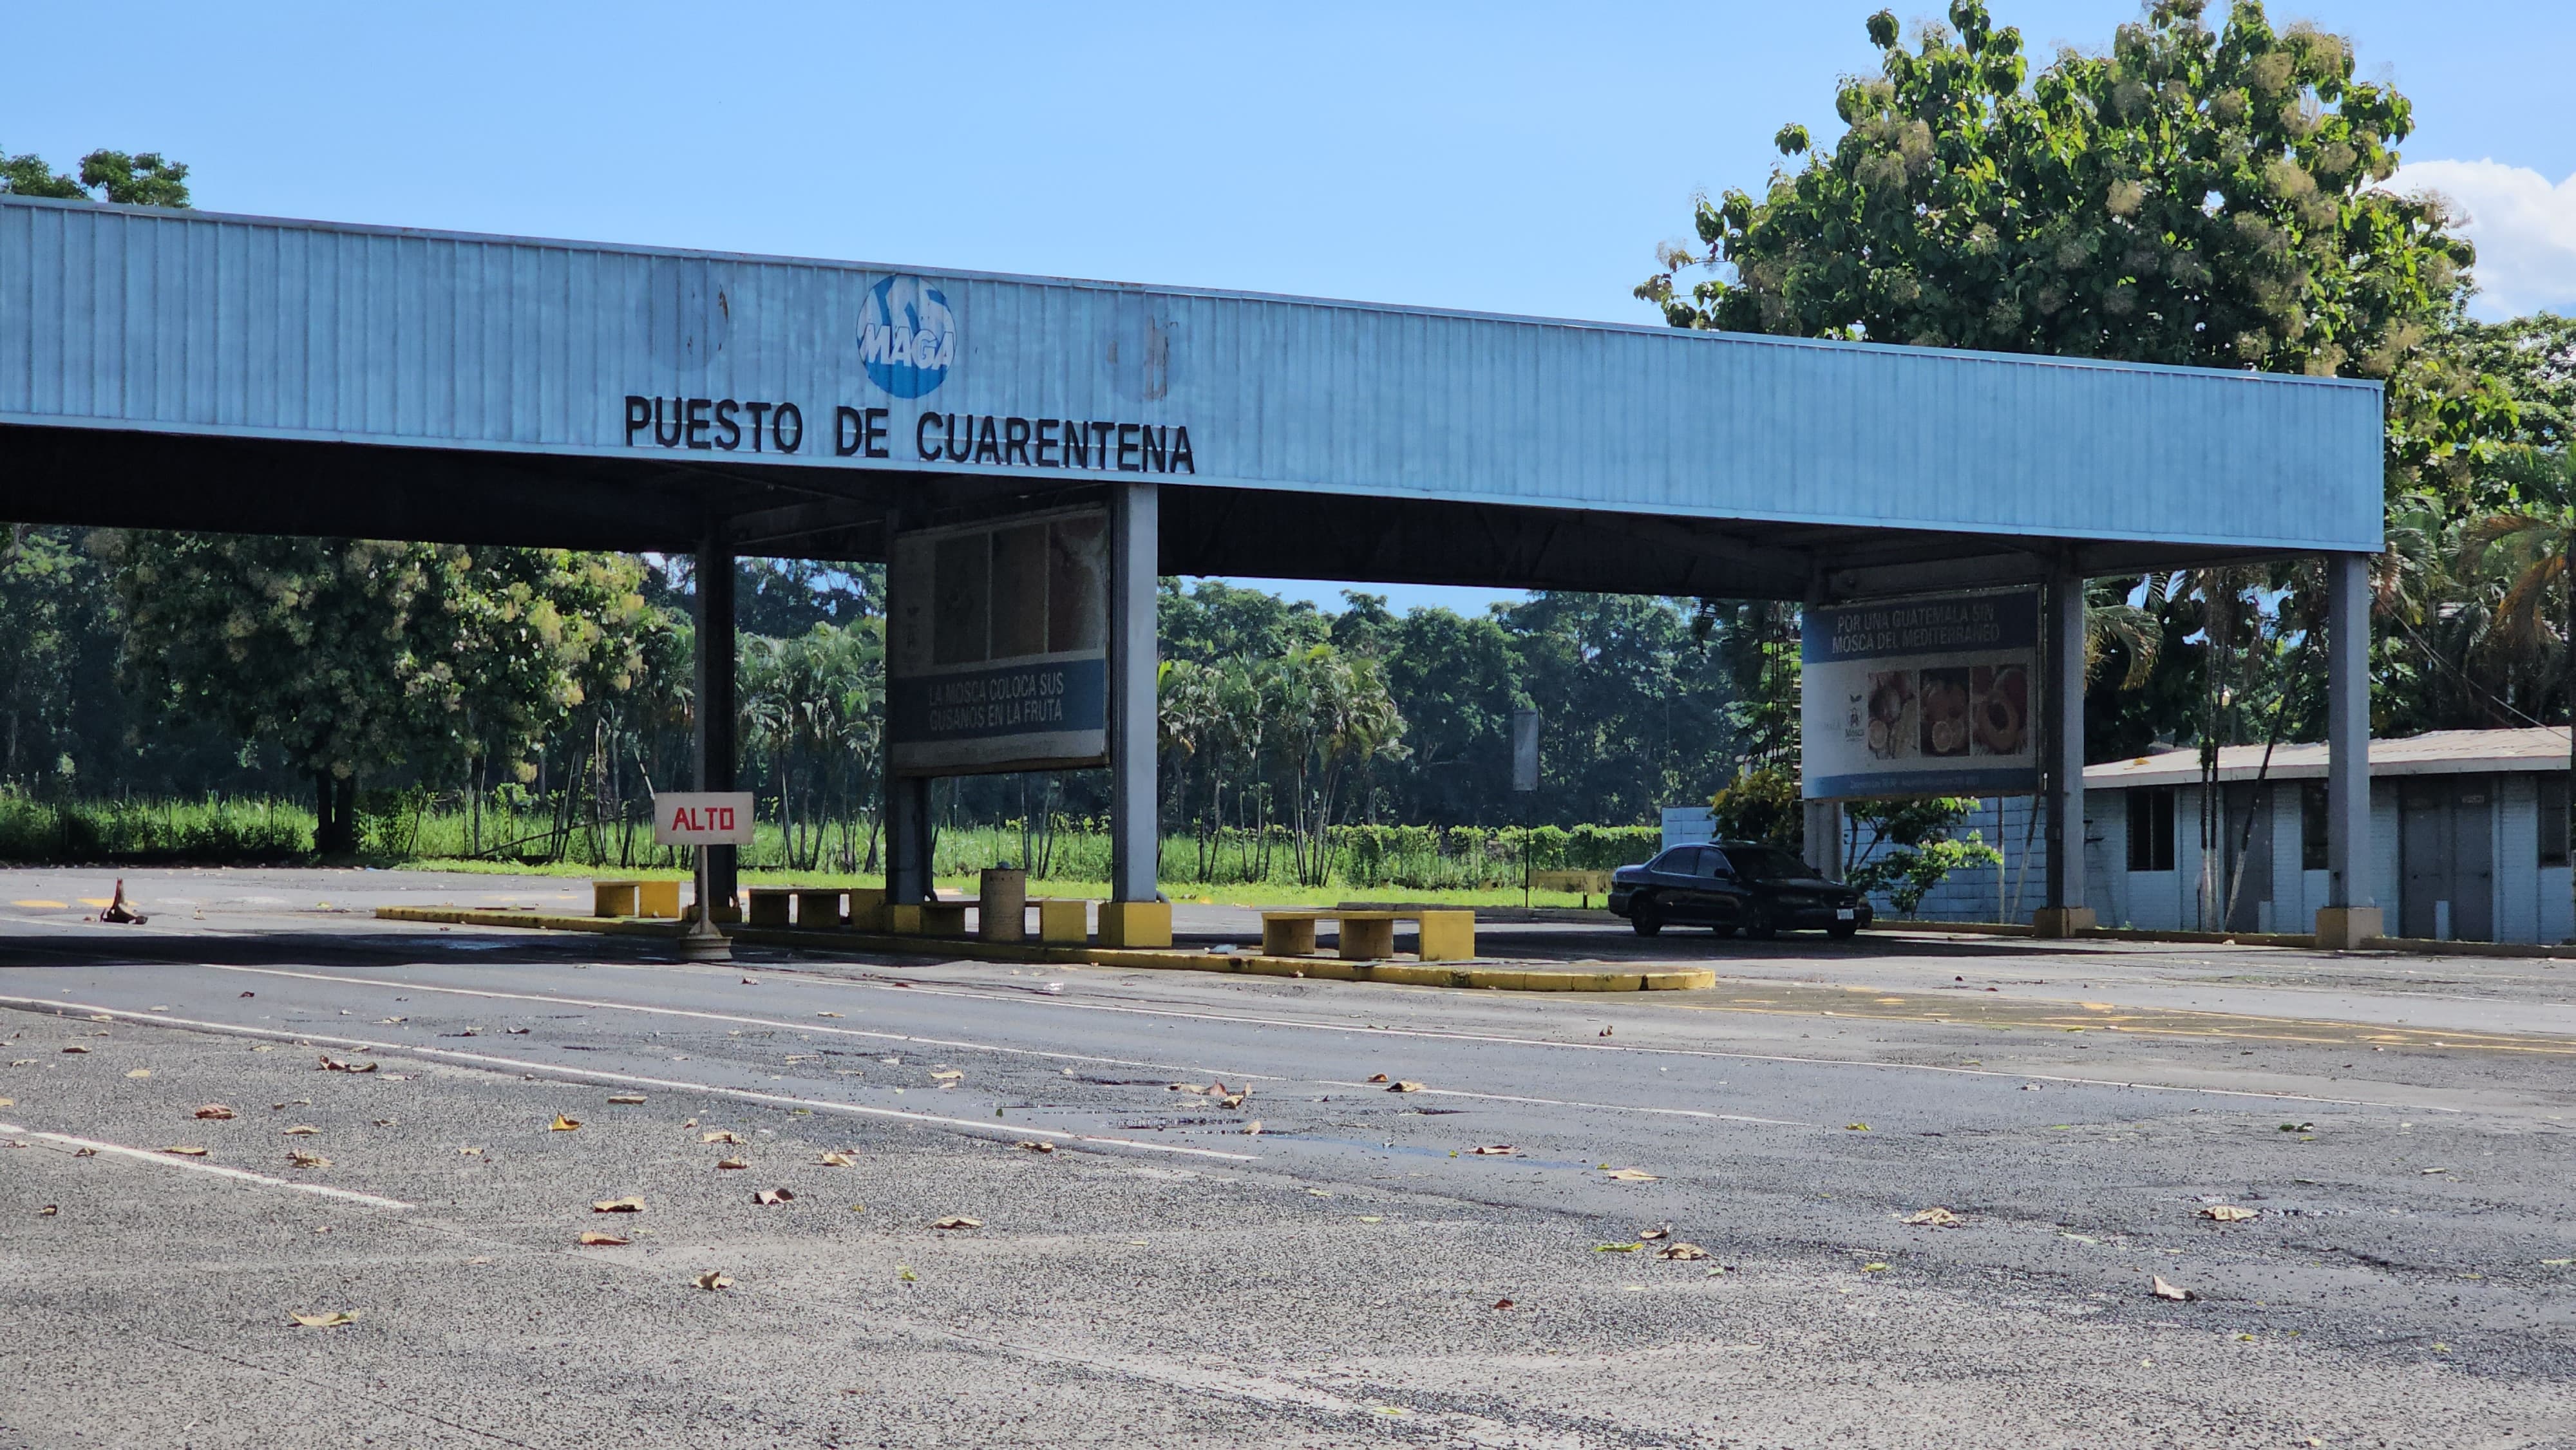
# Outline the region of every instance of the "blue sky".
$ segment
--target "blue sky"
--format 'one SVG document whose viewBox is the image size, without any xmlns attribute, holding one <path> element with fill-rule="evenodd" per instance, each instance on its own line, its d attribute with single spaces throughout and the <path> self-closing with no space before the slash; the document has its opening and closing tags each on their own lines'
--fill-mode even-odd
<svg viewBox="0 0 2576 1450">
<path fill-rule="evenodd" d="M 1768 138 L 1786 120 L 1832 135 L 1835 77 L 1875 66 L 1862 26 L 1872 0 L 1631 5 L 593 5 L 85 4 L 14 8 L 11 79 L 0 93 L 0 147 L 68 164 L 89 148 L 160 149 L 190 163 L 200 206 L 253 213 L 1271 291 L 1583 318 L 1652 320 L 1630 294 L 1662 240 L 1686 236 L 1693 192 L 1759 186 L 1776 158 Z M 2566 62 L 2576 55 L 2576 6 L 2561 0 L 2323 0 L 2269 8 L 2354 37 L 2364 76 L 2393 79 L 2418 106 L 2407 172 L 2462 201 L 2484 252 L 2491 311 L 2576 306 L 2576 129 L 2563 122 Z M 2101 49 L 2135 0 L 1996 0 L 2042 61 L 2062 44 Z M 1396 601 L 1478 605 L 1494 593 L 1373 587 Z M 1283 585 L 1337 608 L 1339 585 Z M 1909 29 L 1945 6 L 1896 3 Z"/>
</svg>

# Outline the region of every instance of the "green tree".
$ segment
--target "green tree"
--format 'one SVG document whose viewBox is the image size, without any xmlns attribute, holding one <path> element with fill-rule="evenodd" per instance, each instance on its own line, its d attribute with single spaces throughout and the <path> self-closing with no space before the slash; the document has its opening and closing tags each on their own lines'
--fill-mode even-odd
<svg viewBox="0 0 2576 1450">
<path fill-rule="evenodd" d="M 1952 834 L 1978 803 L 1972 798 L 1924 798 L 1854 803 L 1846 808 L 1847 826 L 1845 880 L 1864 892 L 1886 895 L 1897 916 L 1910 917 L 1927 895 L 1954 871 L 1969 866 L 1999 864 L 2003 857 L 1975 831 L 1962 838 Z M 1870 840 L 1861 841 L 1862 830 L 1870 831 Z"/>
<path fill-rule="evenodd" d="M 83 156 L 77 177 L 56 173 L 35 154 L 9 155 L 0 150 L 0 193 L 73 200 L 103 200 L 118 204 L 186 208 L 192 203 L 186 181 L 188 167 L 152 152 L 136 155 L 101 149 Z"/>
<path fill-rule="evenodd" d="M 2558 654 L 2558 681 L 2570 720 L 2576 720 L 2576 455 L 2526 446 L 2509 451 L 2495 471 L 2510 500 L 2505 508 L 2472 521 L 2464 531 L 2461 547 L 2464 571 L 2495 569 L 2502 575 L 2502 591 L 2494 606 L 2489 632 L 2530 657 Z M 2571 790 L 2576 792 L 2576 730 L 2571 730 L 2569 768 Z"/>
<path fill-rule="evenodd" d="M 460 547 L 361 540 L 106 532 L 93 545 L 112 566 L 126 618 L 126 665 L 137 687 L 170 713 L 221 719 L 241 740 L 274 743 L 315 787 L 318 853 L 340 855 L 355 851 L 358 776 L 412 759 L 452 767 L 471 755 L 478 736 L 515 749 L 530 744 L 601 684 L 613 684 L 632 649 L 620 629 L 640 607 L 640 565 L 619 556 L 579 556 L 556 550 L 495 549 L 478 556 Z"/>
</svg>

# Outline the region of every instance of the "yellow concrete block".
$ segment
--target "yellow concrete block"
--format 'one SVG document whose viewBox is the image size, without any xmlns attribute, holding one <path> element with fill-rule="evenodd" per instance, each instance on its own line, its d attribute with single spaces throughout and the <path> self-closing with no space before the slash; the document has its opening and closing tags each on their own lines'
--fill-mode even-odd
<svg viewBox="0 0 2576 1450">
<path fill-rule="evenodd" d="M 887 916 L 886 893 L 884 888 L 854 888 L 847 891 L 848 905 L 847 925 L 852 931 L 881 932 L 889 929 Z"/>
<path fill-rule="evenodd" d="M 1262 954 L 1266 956 L 1292 957 L 1313 955 L 1316 950 L 1316 919 L 1309 914 L 1279 915 L 1264 912 Z"/>
<path fill-rule="evenodd" d="M 2323 950 L 2349 950 L 2360 946 L 2364 941 L 2385 935 L 2382 909 L 2375 907 L 2320 908 L 2316 916 L 2316 946 Z"/>
<path fill-rule="evenodd" d="M 1471 910 L 1427 911 L 1420 913 L 1418 955 L 1423 962 L 1471 960 L 1476 955 L 1474 914 Z"/>
<path fill-rule="evenodd" d="M 1083 944 L 1089 937 L 1088 902 L 1082 899 L 1060 898 L 1041 898 L 1036 903 L 1039 915 L 1038 939 L 1045 944 Z"/>
<path fill-rule="evenodd" d="M 1132 902 L 1106 901 L 1101 904 L 1099 915 L 1099 936 L 1101 945 L 1114 948 L 1160 948 L 1172 945 L 1171 908 L 1169 902 Z"/>
<path fill-rule="evenodd" d="M 795 894 L 791 889 L 770 887 L 754 887 L 749 890 L 749 924 L 756 927 L 785 927 L 790 925 L 791 903 Z"/>
<path fill-rule="evenodd" d="M 2059 908 L 2040 908 L 2034 913 L 2033 936 L 2040 938 L 2070 938 L 2081 932 L 2095 929 L 2098 924 L 2095 911 L 2088 907 L 2063 907 Z"/>
<path fill-rule="evenodd" d="M 594 917 L 628 917 L 642 915 L 638 903 L 638 892 L 642 883 L 634 881 L 594 881 Z"/>
<path fill-rule="evenodd" d="M 958 937 L 964 935 L 965 907 L 962 903 L 933 902 L 929 903 L 893 903 L 885 906 L 886 928 L 891 934 L 936 937 Z"/>
<path fill-rule="evenodd" d="M 680 882 L 676 880 L 647 880 L 637 883 L 637 909 L 634 914 L 642 917 L 677 921 L 681 914 Z"/>
<path fill-rule="evenodd" d="M 837 888 L 801 888 L 795 891 L 795 923 L 800 930 L 838 930 L 843 926 L 842 890 Z"/>
</svg>

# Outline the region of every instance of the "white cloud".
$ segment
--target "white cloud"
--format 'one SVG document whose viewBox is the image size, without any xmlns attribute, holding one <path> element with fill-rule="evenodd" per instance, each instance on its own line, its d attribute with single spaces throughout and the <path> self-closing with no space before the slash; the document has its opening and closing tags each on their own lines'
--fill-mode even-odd
<svg viewBox="0 0 2576 1450">
<path fill-rule="evenodd" d="M 2499 318 L 2547 308 L 2564 312 L 2576 304 L 2576 174 L 2554 185 L 2536 171 L 2492 161 L 2429 160 L 2404 166 L 2389 183 L 2394 189 L 2436 191 L 2457 203 L 2469 220 L 2460 230 L 2478 246 L 2478 261 L 2473 273 L 2481 289 L 2472 310 Z"/>
</svg>

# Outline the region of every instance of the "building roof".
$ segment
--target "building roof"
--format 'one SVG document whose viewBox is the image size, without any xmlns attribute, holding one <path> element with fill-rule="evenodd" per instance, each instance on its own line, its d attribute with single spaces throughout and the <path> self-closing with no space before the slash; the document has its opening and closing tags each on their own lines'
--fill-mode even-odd
<svg viewBox="0 0 2576 1450">
<path fill-rule="evenodd" d="M 2400 739 L 2375 739 L 2370 742 L 2370 773 L 2373 777 L 2568 770 L 2570 758 L 2569 731 L 2554 726 L 2508 729 L 2437 731 Z M 2271 780 L 2323 779 L 2327 773 L 2327 747 L 2321 743 L 2283 743 L 2272 751 L 2268 770 L 2263 770 L 2265 746 L 2258 744 L 2221 747 L 2217 777 L 2223 782 L 2254 780 L 2260 774 Z M 2185 747 L 2167 749 L 2128 760 L 2087 766 L 2084 783 L 2088 791 L 2138 786 L 2196 784 L 2202 780 L 2199 750 Z"/>
<path fill-rule="evenodd" d="M 1392 501 L 1569 512 L 1707 529 L 1708 579 L 1625 578 L 1628 586 L 1804 595 L 1805 560 L 1776 581 L 1764 573 L 1780 550 L 1862 559 L 1853 530 L 1910 540 L 1885 558 L 1922 574 L 1862 580 L 1856 592 L 1960 586 L 1943 563 L 2013 539 L 2105 547 L 2091 571 L 2251 554 L 2378 550 L 2382 542 L 2382 389 L 2373 382 L 1690 331 L 1218 291 L 354 225 L 0 196 L 0 428 L 445 454 L 526 472 L 523 508 L 545 502 L 545 479 L 586 467 L 611 507 L 643 508 L 635 482 L 738 470 L 828 504 L 862 485 L 964 478 L 986 489 L 1096 484 L 1122 473 L 1184 496 L 1261 491 L 1331 508 L 1333 529 L 1383 533 L 1355 510 Z M 1173 533 L 1250 541 L 1165 560 L 1192 570 L 1365 569 L 1321 578 L 1504 577 L 1545 583 L 1562 541 L 1544 536 L 1481 572 L 1408 558 L 1292 557 L 1268 517 L 1235 516 Z M 430 518 L 307 519 L 305 529 L 436 527 Z M 1065 428 L 1084 433 L 1082 460 L 1057 441 Z M 368 462 L 341 456 L 330 463 L 344 481 Z M 251 454 L 253 474 L 285 456 Z"/>
</svg>

